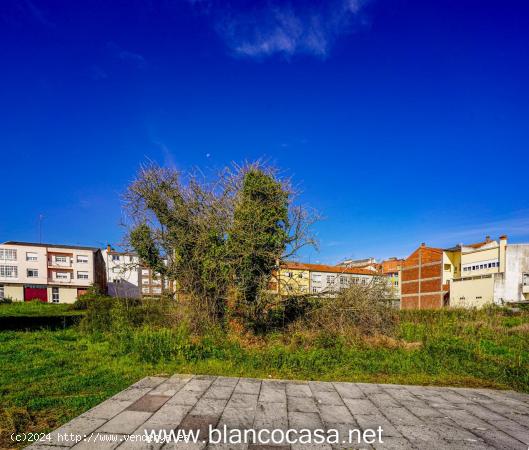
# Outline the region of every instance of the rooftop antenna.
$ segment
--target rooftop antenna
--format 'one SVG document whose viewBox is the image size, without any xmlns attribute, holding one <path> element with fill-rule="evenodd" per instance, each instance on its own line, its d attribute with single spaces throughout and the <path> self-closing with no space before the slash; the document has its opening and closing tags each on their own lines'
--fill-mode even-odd
<svg viewBox="0 0 529 450">
<path fill-rule="evenodd" d="M 43 214 L 39 214 L 38 221 L 39 219 L 39 243 L 42 243 L 42 221 L 44 217 L 44 215 Z"/>
</svg>

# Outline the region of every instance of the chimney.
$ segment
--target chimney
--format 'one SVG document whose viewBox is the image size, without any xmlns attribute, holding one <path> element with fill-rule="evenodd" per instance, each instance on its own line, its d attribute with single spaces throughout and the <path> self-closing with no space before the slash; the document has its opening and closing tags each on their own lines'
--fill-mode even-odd
<svg viewBox="0 0 529 450">
<path fill-rule="evenodd" d="M 507 240 L 507 235 L 503 235 L 498 238 L 501 240 Z"/>
<path fill-rule="evenodd" d="M 111 252 L 112 249 L 110 244 L 107 244 L 107 252 Z"/>
<path fill-rule="evenodd" d="M 420 246 L 422 247 L 426 247 L 426 245 L 423 241 L 423 244 L 422 242 Z"/>
<path fill-rule="evenodd" d="M 487 235 L 485 239 L 485 242 L 489 243 L 490 241 L 491 243 L 491 239 L 489 235 Z"/>
</svg>

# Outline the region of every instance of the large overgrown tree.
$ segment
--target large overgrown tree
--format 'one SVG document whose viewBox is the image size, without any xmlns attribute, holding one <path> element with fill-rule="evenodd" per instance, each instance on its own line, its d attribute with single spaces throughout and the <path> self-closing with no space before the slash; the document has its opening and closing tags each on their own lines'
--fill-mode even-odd
<svg viewBox="0 0 529 450">
<path fill-rule="evenodd" d="M 235 277 L 235 283 L 240 300 L 247 311 L 252 317 L 259 313 L 259 296 L 265 289 L 272 273 L 278 262 L 285 252 L 289 241 L 289 197 L 290 193 L 286 185 L 276 178 L 271 170 L 267 171 L 257 165 L 253 165 L 246 168 L 242 173 L 240 182 L 235 197 L 233 219 L 229 230 L 228 245 L 228 253 Z"/>
<path fill-rule="evenodd" d="M 143 262 L 166 278 L 175 281 L 179 290 L 189 296 L 204 322 L 216 321 L 223 315 L 228 283 L 228 268 L 226 264 L 224 239 L 227 231 L 229 212 L 226 207 L 226 194 L 215 192 L 215 187 L 191 173 L 186 176 L 172 169 L 164 168 L 151 164 L 141 168 L 137 178 L 130 186 L 125 196 L 129 214 L 133 221 L 129 236 L 130 243 Z"/>
<path fill-rule="evenodd" d="M 129 241 L 143 262 L 167 278 L 175 281 L 179 289 L 190 299 L 198 316 L 217 322 L 224 314 L 229 292 L 235 292 L 244 313 L 251 320 L 258 320 L 263 311 L 263 293 L 273 271 L 281 259 L 295 254 L 302 246 L 315 243 L 310 234 L 310 226 L 315 216 L 306 209 L 293 203 L 294 193 L 288 180 L 281 179 L 273 168 L 259 162 L 224 170 L 211 181 L 195 173 L 187 174 L 152 164 L 141 168 L 137 178 L 129 187 L 125 196 L 128 213 L 132 220 Z"/>
</svg>

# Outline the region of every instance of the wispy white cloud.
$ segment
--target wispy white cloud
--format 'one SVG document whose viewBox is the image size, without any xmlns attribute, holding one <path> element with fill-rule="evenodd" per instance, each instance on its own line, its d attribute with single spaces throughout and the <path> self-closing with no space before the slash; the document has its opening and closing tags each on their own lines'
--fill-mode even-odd
<svg viewBox="0 0 529 450">
<path fill-rule="evenodd" d="M 113 42 L 108 42 L 107 46 L 114 55 L 121 60 L 129 63 L 141 69 L 146 67 L 147 62 L 143 55 L 130 51 L 124 49 L 119 46 Z"/>
<path fill-rule="evenodd" d="M 42 2 L 36 2 L 33 0 L 2 0 L 0 3 L 0 24 L 5 24 L 18 27 L 26 26 L 28 22 L 36 22 L 48 28 L 55 28 L 55 23 L 51 21 L 47 12 L 41 4 Z"/>
<path fill-rule="evenodd" d="M 32 17 L 43 25 L 50 27 L 53 27 L 54 25 L 48 18 L 44 11 L 33 2 L 30 0 L 24 0 L 22 3 L 25 5 L 27 10 Z"/>
<path fill-rule="evenodd" d="M 527 239 L 529 236 L 529 211 L 522 211 L 513 216 L 499 219 L 499 220 L 483 222 L 478 224 L 462 226 L 446 231 L 435 236 L 435 240 L 441 243 L 447 242 L 460 243 L 469 243 L 469 240 L 476 239 L 481 239 L 488 235 L 495 239 L 501 234 L 506 234 L 518 241 L 518 238 Z"/>
<path fill-rule="evenodd" d="M 275 55 L 279 55 L 288 58 L 296 54 L 308 54 L 323 59 L 327 57 L 333 45 L 338 37 L 351 32 L 362 22 L 361 9 L 368 0 L 329 0 L 315 4 L 300 0 L 287 2 L 276 0 L 271 0 L 265 3 L 257 3 L 250 9 L 242 9 L 230 1 L 224 2 L 187 0 L 213 17 L 216 30 L 234 56 L 260 59 Z"/>
<path fill-rule="evenodd" d="M 173 154 L 169 147 L 162 142 L 157 140 L 152 140 L 152 144 L 154 144 L 161 152 L 163 156 L 164 164 L 164 165 L 173 169 L 177 169 L 177 165 L 174 158 Z"/>
<path fill-rule="evenodd" d="M 89 70 L 90 77 L 94 80 L 100 80 L 108 78 L 108 75 L 105 70 L 104 70 L 100 67 L 96 65 L 92 65 Z"/>
</svg>

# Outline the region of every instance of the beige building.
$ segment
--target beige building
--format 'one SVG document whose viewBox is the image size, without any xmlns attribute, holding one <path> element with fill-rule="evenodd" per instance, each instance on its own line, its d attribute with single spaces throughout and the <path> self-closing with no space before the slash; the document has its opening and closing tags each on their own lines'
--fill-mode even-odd
<svg viewBox="0 0 529 450">
<path fill-rule="evenodd" d="M 285 296 L 294 295 L 306 295 L 310 294 L 319 295 L 327 295 L 332 296 L 342 289 L 354 284 L 368 286 L 377 274 L 371 270 L 353 267 L 335 266 L 295 262 L 284 262 L 280 264 L 279 270 L 274 272 L 268 285 L 269 291 Z"/>
<path fill-rule="evenodd" d="M 444 251 L 443 260 L 443 270 L 450 282 L 450 307 L 481 307 L 488 304 L 499 304 L 503 302 L 495 294 L 495 286 L 503 276 L 505 271 L 507 240 L 507 236 L 502 236 L 496 241 L 487 236 L 484 242 L 467 245 L 462 244 Z"/>
<path fill-rule="evenodd" d="M 10 298 L 15 301 L 28 301 L 36 299 L 46 302 L 59 303 L 72 303 L 92 285 L 97 285 L 105 293 L 106 286 L 105 264 L 100 250 L 92 247 L 31 243 L 10 241 L 0 244 L 0 298 Z"/>
<path fill-rule="evenodd" d="M 504 305 L 502 304 L 529 301 L 529 244 L 508 244 L 507 236 L 503 235 L 497 240 L 492 240 L 488 235 L 483 242 L 467 245 L 461 244 L 453 248 L 444 250 L 443 259 L 443 269 L 447 279 L 450 283 L 450 307 L 482 307 L 489 304 Z"/>
</svg>

